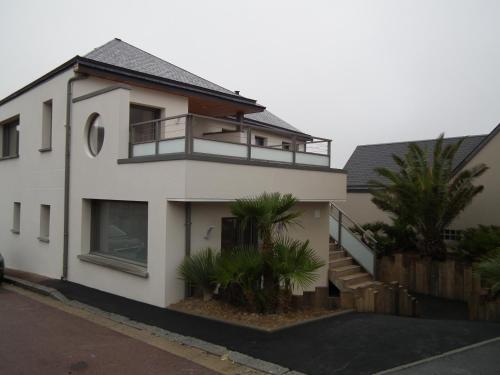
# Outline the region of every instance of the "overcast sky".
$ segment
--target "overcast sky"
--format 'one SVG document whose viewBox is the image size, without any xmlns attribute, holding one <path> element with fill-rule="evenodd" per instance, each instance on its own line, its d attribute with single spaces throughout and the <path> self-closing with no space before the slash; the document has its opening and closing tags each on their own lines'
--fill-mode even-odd
<svg viewBox="0 0 500 375">
<path fill-rule="evenodd" d="M 242 95 L 256 99 L 274 113 L 305 132 L 333 139 L 334 166 L 343 167 L 356 145 L 433 138 L 443 131 L 447 137 L 488 133 L 500 122 L 500 1 L 474 0 L 312 1 L 217 1 L 124 1 L 42 1 L 2 0 L 0 4 L 0 97 L 6 96 L 76 55 L 83 55 L 115 36 L 231 90 L 240 90 Z"/>
</svg>

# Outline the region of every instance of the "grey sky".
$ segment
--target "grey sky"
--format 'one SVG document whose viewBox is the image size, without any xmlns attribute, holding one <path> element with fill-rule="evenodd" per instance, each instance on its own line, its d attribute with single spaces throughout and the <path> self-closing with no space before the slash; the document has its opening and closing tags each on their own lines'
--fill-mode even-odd
<svg viewBox="0 0 500 375">
<path fill-rule="evenodd" d="M 443 131 L 448 136 L 488 133 L 500 120 L 500 1 L 475 0 L 309 1 L 156 1 L 39 1 L 3 0 L 0 5 L 0 43 L 2 54 L 0 61 L 0 97 L 6 96 L 77 54 L 83 54 L 115 37 L 119 38 L 232 90 L 240 90 L 242 95 L 257 99 L 273 112 L 302 130 L 318 136 L 333 138 L 334 165 L 341 168 L 357 144 L 363 144 L 433 138 Z"/>
</svg>

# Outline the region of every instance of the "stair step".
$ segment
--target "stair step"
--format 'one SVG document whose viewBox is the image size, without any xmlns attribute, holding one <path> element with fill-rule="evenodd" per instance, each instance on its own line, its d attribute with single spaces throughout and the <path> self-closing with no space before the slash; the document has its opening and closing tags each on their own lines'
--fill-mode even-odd
<svg viewBox="0 0 500 375">
<path fill-rule="evenodd" d="M 336 250 L 340 249 L 339 248 L 338 244 L 334 243 L 329 243 L 329 250 L 331 251 Z"/>
<path fill-rule="evenodd" d="M 345 251 L 341 250 L 333 250 L 335 251 L 330 251 L 329 254 L 330 259 L 335 259 L 344 258 L 346 256 Z"/>
<path fill-rule="evenodd" d="M 344 257 L 342 258 L 334 259 L 330 260 L 329 265 L 330 263 L 330 267 L 338 267 L 352 265 L 353 263 L 353 258 L 351 257 Z"/>
<path fill-rule="evenodd" d="M 366 287 L 368 287 L 374 285 L 374 282 L 372 281 L 367 281 L 357 284 L 353 284 L 348 287 L 351 289 L 362 289 Z"/>
<path fill-rule="evenodd" d="M 334 277 L 339 277 L 359 273 L 361 272 L 361 267 L 357 265 L 347 265 L 349 266 L 334 267 L 329 269 L 333 272 Z"/>
<path fill-rule="evenodd" d="M 345 286 L 350 287 L 351 285 L 360 284 L 360 283 L 368 281 L 372 281 L 372 279 L 371 275 L 365 272 L 361 272 L 359 273 L 355 273 L 350 275 L 344 276 L 339 277 L 339 278 Z"/>
</svg>

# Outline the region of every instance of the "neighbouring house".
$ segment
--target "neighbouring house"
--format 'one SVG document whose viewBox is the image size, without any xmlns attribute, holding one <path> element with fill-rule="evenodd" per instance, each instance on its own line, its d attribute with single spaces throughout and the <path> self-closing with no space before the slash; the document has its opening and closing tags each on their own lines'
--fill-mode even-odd
<svg viewBox="0 0 500 375">
<path fill-rule="evenodd" d="M 70 281 L 157 306 L 166 306 L 185 297 L 185 285 L 178 277 L 177 268 L 184 257 L 206 247 L 220 248 L 253 240 L 248 234 L 241 232 L 229 209 L 229 201 L 266 192 L 291 193 L 299 199 L 299 208 L 303 213 L 300 226 L 291 228 L 290 235 L 298 239 L 309 239 L 313 248 L 328 264 L 329 252 L 329 201 L 346 199 L 346 172 L 330 167 L 331 151 L 330 140 L 306 134 L 271 113 L 257 102 L 206 80 L 118 39 L 114 39 L 84 56 L 77 56 L 0 101 L 0 174 L 2 182 L 0 189 L 0 249 L 8 267 Z M 328 266 L 324 266 L 315 287 L 328 287 Z"/>
<path fill-rule="evenodd" d="M 500 124 L 490 134 L 473 136 L 445 138 L 444 144 L 454 144 L 463 138 L 463 142 L 457 153 L 454 167 L 455 173 L 481 163 L 484 163 L 490 168 L 474 182 L 483 185 L 484 189 L 455 221 L 444 234 L 446 239 L 455 239 L 458 231 L 481 224 L 486 225 L 500 225 Z M 388 214 L 376 207 L 371 200 L 369 181 L 380 178 L 374 168 L 384 167 L 394 170 L 398 168 L 391 155 L 395 154 L 402 157 L 407 152 L 410 142 L 391 143 L 357 146 L 344 168 L 348 172 L 347 185 L 347 201 L 338 204 L 354 221 L 362 224 L 377 221 L 390 222 Z M 432 153 L 435 145 L 435 140 L 425 140 L 413 142 Z"/>
</svg>

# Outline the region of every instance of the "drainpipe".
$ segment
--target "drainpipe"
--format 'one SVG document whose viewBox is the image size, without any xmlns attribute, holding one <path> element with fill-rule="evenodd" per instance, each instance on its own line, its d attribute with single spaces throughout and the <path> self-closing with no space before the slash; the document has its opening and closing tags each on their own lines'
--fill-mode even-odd
<svg viewBox="0 0 500 375">
<path fill-rule="evenodd" d="M 75 72 L 76 75 L 70 78 L 67 83 L 66 119 L 65 132 L 65 157 L 64 180 L 64 229 L 63 252 L 63 267 L 61 279 L 66 281 L 68 273 L 68 260 L 69 238 L 69 204 L 70 182 L 70 171 L 71 139 L 71 120 L 72 94 L 73 82 L 87 78 L 87 75 L 82 75 Z M 74 70 L 76 71 L 78 66 L 75 66 Z"/>
<path fill-rule="evenodd" d="M 191 202 L 185 202 L 185 257 L 189 257 L 191 253 L 191 207 Z M 185 297 L 190 297 L 191 295 L 191 286 L 188 282 L 185 285 Z"/>
</svg>

